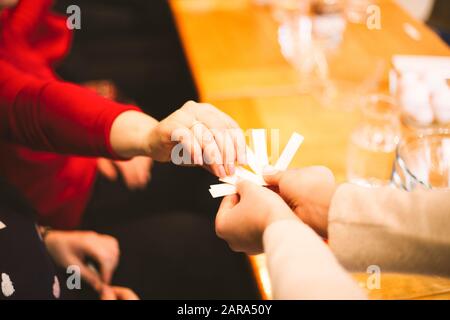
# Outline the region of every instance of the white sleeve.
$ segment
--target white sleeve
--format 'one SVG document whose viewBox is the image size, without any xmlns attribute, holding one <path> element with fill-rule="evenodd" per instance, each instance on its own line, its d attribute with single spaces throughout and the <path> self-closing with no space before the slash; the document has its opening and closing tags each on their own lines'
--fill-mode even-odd
<svg viewBox="0 0 450 320">
<path fill-rule="evenodd" d="M 279 221 L 269 226 L 266 230 L 263 237 L 264 246 L 273 293 L 274 299 L 365 299 L 366 297 L 355 281 L 351 277 L 340 265 L 329 248 L 315 232 L 299 220 L 290 219 Z"/>
<path fill-rule="evenodd" d="M 382 271 L 450 275 L 450 190 L 419 190 L 412 192 L 408 192 L 391 187 L 371 188 L 366 188 L 349 184 L 344 184 L 338 188 L 333 198 L 329 213 L 329 244 L 339 261 L 348 269 L 354 271 L 365 271 L 369 266 L 374 265 L 380 267 Z"/>
</svg>

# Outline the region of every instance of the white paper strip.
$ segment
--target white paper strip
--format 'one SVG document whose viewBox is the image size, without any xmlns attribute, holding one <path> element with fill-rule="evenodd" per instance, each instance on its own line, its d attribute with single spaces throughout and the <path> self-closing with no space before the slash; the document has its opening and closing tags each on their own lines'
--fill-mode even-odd
<svg viewBox="0 0 450 320">
<path fill-rule="evenodd" d="M 258 175 L 242 167 L 236 167 L 236 170 L 234 175 L 219 179 L 221 181 L 229 184 L 236 185 L 238 180 L 241 179 L 250 181 L 258 185 L 267 185 L 261 175 Z"/>
<path fill-rule="evenodd" d="M 267 185 L 262 175 L 262 170 L 268 163 L 266 138 L 264 129 L 258 129 L 252 131 L 253 137 L 253 142 L 257 153 L 255 153 L 246 145 L 247 155 L 247 162 L 250 167 L 255 173 L 252 172 L 242 167 L 236 167 L 235 175 L 222 178 L 219 180 L 226 183 L 211 185 L 209 191 L 213 198 L 221 197 L 237 193 L 236 186 L 239 179 L 248 180 L 258 185 L 265 186 Z M 303 141 L 304 137 L 297 133 L 293 133 L 274 167 L 278 170 L 282 171 L 287 169 L 289 165 Z"/>
<path fill-rule="evenodd" d="M 233 185 L 229 185 L 231 184 L 223 183 L 225 184 L 221 184 L 211 185 L 209 191 L 213 198 L 223 197 L 229 195 L 236 194 L 237 192 L 236 187 Z"/>
<path fill-rule="evenodd" d="M 282 171 L 287 169 L 289 165 L 296 153 L 298 149 L 303 142 L 304 138 L 303 136 L 297 133 L 293 133 L 288 142 L 282 153 L 274 166 L 276 170 Z"/>
<path fill-rule="evenodd" d="M 253 129 L 251 132 L 252 136 L 253 148 L 255 155 L 258 167 L 260 168 L 257 173 L 261 173 L 263 168 L 268 165 L 268 156 L 267 147 L 266 130 L 264 129 Z"/>
<path fill-rule="evenodd" d="M 252 169 L 255 173 L 260 174 L 262 173 L 262 170 L 259 165 L 255 155 L 253 151 L 247 146 L 246 147 L 246 158 L 248 166 Z"/>
</svg>

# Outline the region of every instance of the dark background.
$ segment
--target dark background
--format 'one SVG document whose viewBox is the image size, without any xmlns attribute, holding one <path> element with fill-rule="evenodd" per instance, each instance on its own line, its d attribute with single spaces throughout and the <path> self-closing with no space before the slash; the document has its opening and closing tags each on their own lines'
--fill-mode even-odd
<svg viewBox="0 0 450 320">
<path fill-rule="evenodd" d="M 168 3 L 164 0 L 58 0 L 56 4 L 56 10 L 65 15 L 68 5 L 78 5 L 81 9 L 81 30 L 74 30 L 74 42 L 71 52 L 57 70 L 64 79 L 75 82 L 80 83 L 90 80 L 111 80 L 117 85 L 124 95 L 134 101 L 147 112 L 157 119 L 161 119 L 177 109 L 185 102 L 190 99 L 197 100 L 198 96 L 187 65 Z"/>
</svg>

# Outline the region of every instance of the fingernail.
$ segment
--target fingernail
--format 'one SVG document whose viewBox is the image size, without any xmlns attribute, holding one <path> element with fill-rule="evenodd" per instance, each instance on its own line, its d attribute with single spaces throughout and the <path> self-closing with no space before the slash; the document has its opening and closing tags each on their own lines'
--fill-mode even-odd
<svg viewBox="0 0 450 320">
<path fill-rule="evenodd" d="M 223 165 L 219 165 L 219 177 L 222 178 L 226 177 L 227 176 L 226 173 L 225 169 Z"/>
<path fill-rule="evenodd" d="M 274 166 L 268 165 L 263 168 L 263 175 L 273 175 L 277 173 L 277 172 L 276 168 L 272 167 Z"/>
</svg>

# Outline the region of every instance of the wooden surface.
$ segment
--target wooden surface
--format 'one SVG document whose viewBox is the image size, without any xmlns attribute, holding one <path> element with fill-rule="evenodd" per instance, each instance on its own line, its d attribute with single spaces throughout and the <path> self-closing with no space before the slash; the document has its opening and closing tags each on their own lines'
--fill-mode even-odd
<svg viewBox="0 0 450 320">
<path fill-rule="evenodd" d="M 255 6 L 251 0 L 171 0 L 171 4 L 186 54 L 202 101 L 207 101 L 233 116 L 244 129 L 255 128 L 280 129 L 281 147 L 285 144 L 290 134 L 295 131 L 305 135 L 305 142 L 293 162 L 292 166 L 325 165 L 332 169 L 339 181 L 344 181 L 346 173 L 346 151 L 350 132 L 358 121 L 357 98 L 360 94 L 376 91 L 386 92 L 388 85 L 387 74 L 392 54 L 413 54 L 450 55 L 450 50 L 434 33 L 421 23 L 414 20 L 389 0 L 380 1 L 382 30 L 369 30 L 363 25 L 348 24 L 340 50 L 330 58 L 330 76 L 337 90 L 325 97 L 321 92 L 305 93 L 299 89 L 299 78 L 294 69 L 282 56 L 277 36 L 278 25 L 269 9 Z M 415 276 L 385 275 L 387 285 L 379 292 L 369 294 L 374 298 L 450 297 L 436 295 L 450 288 L 450 283 L 442 279 Z M 263 257 L 252 259 L 259 280 L 266 297 L 271 297 Z M 406 22 L 412 25 L 422 34 L 419 41 L 413 39 L 406 34 L 403 27 Z"/>
</svg>

